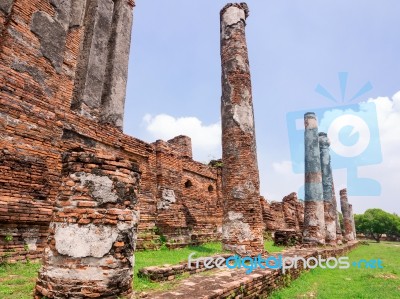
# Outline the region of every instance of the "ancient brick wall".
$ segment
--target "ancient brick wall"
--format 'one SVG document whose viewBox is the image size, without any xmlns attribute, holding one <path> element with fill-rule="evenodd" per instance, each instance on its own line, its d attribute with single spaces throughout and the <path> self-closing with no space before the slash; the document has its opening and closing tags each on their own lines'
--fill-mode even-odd
<svg viewBox="0 0 400 299">
<path fill-rule="evenodd" d="M 0 183 L 0 256 L 5 256 L 9 258 L 17 260 L 26 257 L 31 259 L 40 257 L 41 252 L 44 246 L 48 228 L 49 219 L 52 214 L 52 209 L 47 200 L 51 196 L 52 188 L 58 187 L 58 174 L 56 170 L 49 170 L 45 160 L 39 157 L 26 156 L 6 149 L 0 150 L 0 168 L 1 172 Z"/>
<path fill-rule="evenodd" d="M 263 219 L 265 226 L 265 231 L 273 232 L 279 230 L 287 230 L 302 231 L 304 219 L 304 205 L 297 197 L 297 193 L 291 193 L 283 198 L 281 202 L 273 202 L 269 203 L 263 198 L 261 199 L 263 214 Z"/>
<path fill-rule="evenodd" d="M 59 2 L 42 0 L 30 1 L 15 0 L 2 2 L 0 8 L 0 137 L 0 167 L 1 171 L 0 184 L 0 246 L 11 260 L 19 259 L 24 255 L 31 258 L 37 257 L 42 249 L 60 180 L 61 166 L 61 153 L 68 149 L 80 147 L 93 151 L 104 150 L 136 161 L 142 173 L 143 181 L 139 195 L 155 205 L 155 163 L 154 150 L 152 146 L 137 139 L 124 135 L 116 124 L 107 124 L 78 111 L 71 109 L 80 50 L 85 32 L 83 25 L 85 18 L 85 1 L 77 0 Z M 132 9 L 133 3 L 128 1 L 116 1 L 123 5 L 127 5 Z"/>
<path fill-rule="evenodd" d="M 182 194 L 183 204 L 191 234 L 191 243 L 201 243 L 211 241 L 220 240 L 222 229 L 222 207 L 221 184 L 221 177 L 219 169 L 209 167 L 197 162 L 191 161 L 184 163 L 183 178 L 181 185 L 183 188 Z M 187 187 L 187 181 L 191 181 L 191 186 Z"/>
<path fill-rule="evenodd" d="M 0 163 L 1 174 L 0 185 L 0 245 L 12 261 L 24 255 L 33 258 L 43 249 L 43 244 L 58 186 L 61 167 L 61 153 L 68 148 L 79 147 L 90 148 L 94 151 L 101 148 L 127 156 L 137 160 L 141 167 L 145 181 L 142 185 L 141 194 L 154 194 L 155 186 L 151 181 L 154 176 L 154 165 L 151 158 L 153 150 L 150 145 L 125 135 L 113 126 L 107 126 L 70 110 L 78 55 L 83 32 L 78 13 L 67 16 L 67 7 L 55 1 L 17 1 L 10 1 L 10 8 L 4 9 L 5 1 L 0 8 L 1 20 L 0 56 L 0 142 L 1 146 Z M 74 9 L 78 9 L 80 1 L 74 1 Z"/>
<path fill-rule="evenodd" d="M 71 71 L 71 65 L 66 61 L 64 73 L 57 73 L 55 69 L 42 53 L 40 38 L 33 33 L 34 17 L 45 14 L 51 18 L 57 14 L 55 8 L 45 1 L 2 1 L 2 13 L 6 12 L 7 16 L 2 23 L 0 42 L 0 142 L 2 150 L 1 161 L 0 203 L 1 241 L 12 238 L 5 246 L 9 256 L 20 255 L 35 256 L 38 249 L 42 249 L 44 238 L 43 231 L 48 225 L 54 200 L 57 190 L 60 167 L 58 160 L 60 153 L 57 142 L 61 134 L 61 123 L 57 123 L 55 108 L 59 106 L 58 111 L 66 107 L 68 100 L 68 93 L 71 89 L 70 78 L 67 73 Z M 72 47 L 65 50 L 67 56 L 73 58 L 75 52 Z M 32 228 L 29 232 L 29 243 L 23 236 L 25 228 Z M 69 34 L 69 38 L 76 34 L 76 30 L 72 30 Z M 64 30 L 64 39 L 68 38 Z M 3 8 L 8 3 L 8 10 Z"/>
<path fill-rule="evenodd" d="M 216 168 L 193 161 L 190 157 L 192 156 L 190 140 L 186 139 L 185 143 L 177 148 L 176 138 L 167 142 L 159 140 L 155 143 L 156 151 L 157 177 L 157 213 L 156 226 L 159 231 L 168 241 L 168 246 L 173 248 L 207 241 L 216 240 L 220 238 L 222 220 L 221 189 L 220 171 Z"/>
<path fill-rule="evenodd" d="M 167 142 L 165 154 L 161 145 L 142 142 L 121 132 L 126 70 L 129 41 L 132 1 L 84 0 L 57 1 L 51 0 L 9 0 L 0 2 L 0 141 L 1 148 L 0 159 L 0 252 L 6 252 L 9 260 L 38 257 L 43 249 L 50 219 L 60 181 L 62 151 L 78 148 L 94 153 L 104 151 L 136 162 L 142 174 L 142 180 L 138 193 L 141 217 L 139 228 L 138 248 L 157 248 L 160 244 L 160 232 L 168 238 L 184 235 L 185 243 L 197 242 L 219 238 L 221 224 L 220 181 L 217 170 L 193 161 L 189 137 L 179 136 Z M 167 188 L 175 192 L 176 203 L 166 210 L 161 209 Z M 101 19 L 112 26 L 98 26 L 96 21 Z M 185 187 L 186 180 L 191 180 L 193 184 L 189 189 Z M 124 92 L 115 93 L 118 88 Z M 122 28 L 121 23 L 129 29 Z M 123 54 L 115 56 L 118 51 Z"/>
</svg>

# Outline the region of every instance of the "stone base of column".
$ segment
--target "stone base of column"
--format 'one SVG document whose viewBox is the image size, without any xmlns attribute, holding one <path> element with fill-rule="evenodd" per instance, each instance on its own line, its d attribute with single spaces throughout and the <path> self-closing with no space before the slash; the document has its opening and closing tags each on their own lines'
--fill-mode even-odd
<svg viewBox="0 0 400 299">
<path fill-rule="evenodd" d="M 256 256 L 264 253 L 263 234 L 264 228 L 260 221 L 255 221 L 252 223 L 246 223 L 246 219 L 252 219 L 251 216 L 244 213 L 230 211 L 228 214 L 228 218 L 224 220 L 222 231 L 222 241 L 223 249 L 242 256 Z M 253 219 L 259 220 L 259 215 L 253 214 Z"/>
<path fill-rule="evenodd" d="M 132 284 L 137 227 L 139 214 L 136 209 L 137 199 L 135 192 L 139 185 L 140 173 L 136 164 L 130 161 L 111 156 L 81 152 L 69 152 L 63 155 L 62 180 L 58 195 L 55 203 L 55 209 L 50 226 L 50 232 L 43 259 L 43 265 L 39 273 L 34 293 L 34 298 L 106 298 L 129 297 L 132 293 Z"/>
<path fill-rule="evenodd" d="M 325 237 L 325 241 L 327 245 L 336 245 L 336 238 L 337 240 L 336 233 L 336 209 L 334 206 L 332 201 L 324 201 L 324 206 L 325 226 L 325 232 L 326 236 Z"/>
<path fill-rule="evenodd" d="M 355 240 L 354 235 L 353 233 L 349 233 L 344 235 L 344 240 L 347 242 L 353 241 Z M 346 227 L 346 224 L 345 225 Z"/>
<path fill-rule="evenodd" d="M 343 243 L 343 237 L 341 233 L 336 233 L 336 241 L 337 245 L 342 245 Z"/>
<path fill-rule="evenodd" d="M 304 220 L 303 239 L 303 243 L 315 245 L 325 245 L 325 235 L 324 212 L 324 203 L 321 199 L 317 201 L 304 201 Z"/>
</svg>

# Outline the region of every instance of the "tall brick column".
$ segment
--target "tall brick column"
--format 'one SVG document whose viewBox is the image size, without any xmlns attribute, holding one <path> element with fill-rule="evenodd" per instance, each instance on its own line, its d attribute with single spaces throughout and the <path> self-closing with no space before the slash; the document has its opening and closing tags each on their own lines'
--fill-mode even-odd
<svg viewBox="0 0 400 299">
<path fill-rule="evenodd" d="M 344 239 L 347 241 L 353 241 L 354 239 L 353 225 L 352 222 L 351 210 L 350 206 L 348 202 L 347 193 L 347 188 L 340 190 L 340 196 L 341 208 L 343 216 L 344 232 Z"/>
<path fill-rule="evenodd" d="M 320 154 L 322 177 L 323 193 L 324 207 L 325 229 L 326 237 L 325 235 L 325 240 L 327 244 L 336 244 L 336 205 L 334 205 L 333 181 L 331 164 L 330 149 L 330 141 L 326 133 L 320 131 L 319 136 L 319 140 Z"/>
<path fill-rule="evenodd" d="M 108 62 L 105 75 L 103 95 L 102 96 L 102 121 L 117 126 L 122 130 L 123 126 L 123 122 L 127 80 L 128 74 L 128 67 L 131 39 L 131 34 L 133 18 L 133 8 L 135 5 L 135 0 L 114 0 L 114 10 L 113 21 L 111 25 L 109 45 Z"/>
<path fill-rule="evenodd" d="M 337 209 L 337 202 L 335 190 L 334 184 L 334 182 L 332 186 L 333 196 L 333 204 L 335 208 L 335 212 L 336 230 L 336 243 L 339 245 L 343 244 L 342 243 L 343 235 L 342 237 L 342 232 L 339 219 L 339 213 Z"/>
<path fill-rule="evenodd" d="M 319 143 L 317 119 L 315 113 L 309 112 L 304 115 L 305 133 L 305 197 L 303 237 L 303 242 L 311 244 L 325 244 L 325 232 L 324 209 L 323 193 L 321 167 Z"/>
<path fill-rule="evenodd" d="M 349 204 L 350 215 L 351 219 L 352 226 L 352 230 L 354 238 L 355 241 L 356 239 L 356 234 L 355 221 L 354 217 L 352 204 Z"/>
<path fill-rule="evenodd" d="M 239 4 L 227 4 L 221 11 L 221 42 L 222 88 L 221 108 L 222 118 L 222 158 L 223 162 L 222 179 L 222 186 L 224 206 L 223 229 L 222 241 L 224 249 L 230 250 L 241 255 L 256 255 L 263 252 L 263 225 L 259 189 L 259 176 L 256 152 L 256 144 L 250 73 L 245 33 L 245 26 L 249 11 L 245 3 Z"/>
<path fill-rule="evenodd" d="M 44 253 L 43 262 L 35 288 L 35 298 L 91 298 L 95 297 L 104 298 L 115 298 L 131 295 L 134 260 L 133 255 L 136 243 L 136 230 L 139 216 L 136 209 L 137 199 L 135 191 L 139 185 L 140 175 L 136 164 L 118 157 L 80 152 L 67 152 L 63 156 L 62 179 L 51 222 L 48 243 Z"/>
<path fill-rule="evenodd" d="M 76 0 L 71 3 L 71 15 L 73 20 L 70 26 L 83 25 L 83 33 L 75 76 L 74 95 L 71 104 L 71 108 L 88 118 L 110 124 L 117 127 L 122 131 L 123 123 L 130 46 L 133 15 L 134 0 Z M 65 4 L 71 1 L 60 1 Z M 66 14 L 70 14 L 69 10 Z"/>
</svg>

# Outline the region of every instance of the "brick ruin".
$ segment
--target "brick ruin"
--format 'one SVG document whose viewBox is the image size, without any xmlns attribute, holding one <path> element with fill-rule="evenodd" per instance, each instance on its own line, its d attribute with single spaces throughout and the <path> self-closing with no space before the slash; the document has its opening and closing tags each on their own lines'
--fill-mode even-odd
<svg viewBox="0 0 400 299">
<path fill-rule="evenodd" d="M 264 251 L 263 234 L 263 224 L 259 190 L 260 186 L 257 160 L 253 105 L 249 64 L 245 34 L 246 19 L 249 13 L 248 6 L 244 3 L 239 4 L 227 4 L 221 11 L 221 55 L 222 77 L 221 115 L 222 123 L 222 160 L 223 164 L 222 173 L 223 208 L 224 212 L 222 242 L 224 248 L 242 255 L 258 255 Z"/>
<path fill-rule="evenodd" d="M 276 231 L 280 229 L 292 229 L 298 231 L 302 231 L 304 222 L 304 203 L 297 198 L 297 193 L 293 192 L 283 198 L 281 202 L 272 202 L 270 203 L 262 199 L 263 213 L 263 218 L 265 225 L 265 231 Z"/>
<path fill-rule="evenodd" d="M 304 203 L 297 198 L 297 193 L 293 192 L 283 198 L 282 202 L 273 202 L 269 203 L 262 198 L 261 203 L 262 201 L 263 220 L 265 225 L 265 231 L 270 232 L 274 234 L 274 240 L 277 245 L 281 245 L 288 246 L 297 245 L 302 243 L 302 234 L 304 222 Z"/>
<path fill-rule="evenodd" d="M 222 118 L 223 122 L 223 160 L 206 165 L 193 160 L 190 137 L 179 136 L 167 141 L 145 142 L 122 133 L 126 83 L 134 0 L 8 0 L 0 2 L 0 257 L 11 261 L 44 258 L 36 289 L 36 296 L 87 296 L 95 294 L 110 296 L 130 294 L 134 250 L 157 249 L 164 243 L 170 248 L 222 240 L 225 247 L 240 254 L 255 254 L 263 251 L 263 231 L 269 231 L 300 241 L 304 229 L 306 239 L 315 236 L 309 235 L 316 198 L 322 203 L 322 187 L 317 197 L 310 191 L 305 203 L 298 200 L 295 192 L 287 196 L 280 202 L 268 202 L 260 196 L 249 65 L 244 31 L 248 10 L 246 4 L 228 4 L 221 12 L 221 53 L 223 76 Z M 323 182 L 317 170 L 311 169 L 306 177 L 310 184 Z M 351 206 L 346 211 L 345 231 L 351 230 Z M 319 226 L 317 237 L 320 243 L 325 226 Z M 319 145 L 314 130 L 312 143 Z M 320 157 L 319 148 L 312 149 Z M 341 232 L 336 224 L 337 236 Z"/>
<path fill-rule="evenodd" d="M 139 219 L 139 214 L 137 208 L 137 190 L 140 184 L 140 172 L 137 163 L 107 153 L 78 151 L 72 151 L 63 153 L 62 164 L 61 185 L 56 199 L 54 212 L 50 225 L 50 229 L 47 246 L 44 253 L 43 262 L 36 285 L 35 298 L 40 298 L 44 296 L 52 298 L 82 298 L 86 296 L 111 296 L 117 294 L 124 296 L 131 296 L 134 259 L 133 254 L 136 242 L 137 226 Z"/>
<path fill-rule="evenodd" d="M 179 136 L 167 142 L 159 140 L 154 143 L 156 163 L 156 180 L 157 190 L 156 198 L 157 206 L 151 200 L 146 211 L 142 205 L 141 214 L 141 223 L 139 230 L 147 224 L 147 229 L 140 233 L 145 238 L 150 235 L 149 230 L 155 229 L 167 239 L 167 247 L 172 248 L 198 244 L 203 242 L 220 240 L 222 231 L 221 168 L 217 165 L 205 165 L 192 159 L 191 139 L 185 136 Z M 154 244 L 154 240 L 139 243 L 142 248 L 150 248 Z M 148 221 L 149 211 L 154 215 Z"/>
<path fill-rule="evenodd" d="M 337 210 L 337 201 L 335 191 L 334 183 L 332 183 L 333 201 L 333 206 L 336 207 L 336 228 L 336 243 L 339 245 L 341 245 L 343 240 L 343 235 L 341 225 L 339 219 L 339 213 Z"/>
<path fill-rule="evenodd" d="M 315 113 L 309 112 L 304 115 L 305 135 L 305 199 L 304 221 L 303 234 L 303 240 L 305 243 L 316 244 L 325 244 L 325 238 L 326 234 L 325 227 L 323 191 L 319 143 L 318 130 L 318 125 Z"/>
<path fill-rule="evenodd" d="M 335 197 L 333 190 L 333 181 L 331 164 L 331 160 L 329 151 L 330 143 L 329 139 L 326 133 L 320 131 L 319 136 L 320 157 L 322 176 L 323 195 L 324 207 L 325 232 L 326 232 L 325 240 L 327 244 L 336 244 L 336 231 L 337 205 Z"/>
<path fill-rule="evenodd" d="M 346 241 L 351 241 L 355 240 L 356 236 L 354 217 L 353 213 L 352 206 L 348 201 L 347 192 L 347 188 L 340 190 L 340 197 L 341 207 L 343 218 L 343 224 L 344 236 L 343 236 Z"/>
</svg>

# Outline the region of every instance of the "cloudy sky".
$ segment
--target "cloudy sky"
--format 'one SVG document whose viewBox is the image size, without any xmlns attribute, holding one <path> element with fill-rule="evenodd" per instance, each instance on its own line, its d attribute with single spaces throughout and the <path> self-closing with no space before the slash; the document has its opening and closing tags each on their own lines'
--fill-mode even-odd
<svg viewBox="0 0 400 299">
<path fill-rule="evenodd" d="M 301 116 L 304 111 L 318 111 L 322 129 L 331 132 L 332 148 L 338 152 L 332 159 L 336 191 L 347 186 L 354 194 L 349 197 L 357 214 L 369 208 L 378 207 L 391 212 L 400 213 L 400 186 L 399 182 L 400 162 L 400 54 L 400 2 L 396 0 L 375 1 L 369 0 L 331 0 L 327 1 L 307 0 L 275 0 L 271 1 L 247 0 L 250 10 L 246 30 L 252 78 L 258 154 L 261 182 L 261 193 L 269 200 L 281 200 L 283 196 L 302 189 L 303 175 L 297 172 L 303 161 L 296 159 L 301 151 Z M 134 16 L 125 118 L 125 133 L 149 142 L 159 139 L 167 140 L 182 133 L 192 138 L 194 157 L 203 163 L 220 156 L 220 99 L 221 95 L 219 39 L 219 12 L 226 2 L 217 0 L 137 0 Z"/>
</svg>

